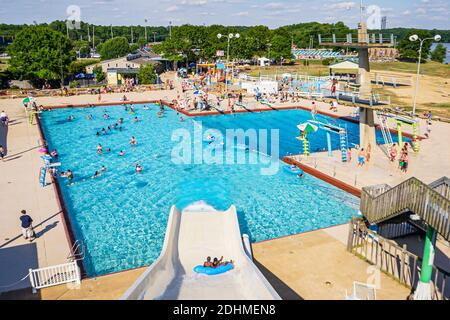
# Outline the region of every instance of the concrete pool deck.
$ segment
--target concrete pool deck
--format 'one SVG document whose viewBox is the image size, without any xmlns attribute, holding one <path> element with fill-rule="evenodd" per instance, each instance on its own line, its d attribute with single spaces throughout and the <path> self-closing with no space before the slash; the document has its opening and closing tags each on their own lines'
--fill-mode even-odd
<svg viewBox="0 0 450 320">
<path fill-rule="evenodd" d="M 253 254 L 258 266 L 283 299 L 332 300 L 345 300 L 345 289 L 351 295 L 353 282 L 372 283 L 374 270 L 369 264 L 346 250 L 346 244 L 348 233 L 348 224 L 267 241 L 252 244 Z M 393 279 L 383 273 L 379 273 L 379 287 L 376 292 L 377 300 L 405 300 L 411 291 Z"/>
<path fill-rule="evenodd" d="M 0 111 L 4 109 L 12 120 L 5 139 L 5 130 L 0 131 L 0 144 L 6 145 L 8 152 L 4 162 L 0 162 L 0 182 L 2 210 L 0 215 L 0 292 L 18 289 L 30 286 L 28 279 L 8 288 L 1 287 L 17 282 L 28 272 L 28 268 L 44 267 L 66 262 L 70 248 L 61 216 L 61 211 L 52 185 L 42 188 L 38 184 L 38 173 L 42 163 L 38 149 L 41 143 L 37 126 L 29 124 L 20 98 L 18 99 L 0 99 Z M 388 183 L 396 184 L 413 175 L 418 177 L 426 182 L 430 182 L 445 175 L 450 176 L 450 153 L 450 145 L 444 137 L 450 137 L 450 124 L 434 122 L 430 140 L 423 140 L 420 155 L 411 154 L 410 174 L 402 174 L 379 152 L 373 147 L 372 163 L 362 168 L 355 168 L 354 158 L 352 164 L 341 164 L 338 155 L 330 160 L 325 153 L 317 154 L 310 158 L 311 162 L 302 162 L 335 178 L 360 188 L 365 185 Z M 67 97 L 37 97 L 37 104 L 48 106 L 91 104 L 98 104 L 97 95 L 82 95 Z M 19 214 L 21 209 L 26 209 L 34 220 L 35 230 L 39 237 L 31 244 L 21 237 Z M 155 91 L 140 93 L 125 93 L 130 101 L 169 100 L 176 98 L 177 92 L 173 91 Z M 283 253 L 261 248 L 258 261 L 276 275 L 276 268 L 265 261 Z M 104 276 L 83 281 L 82 288 L 85 284 L 93 283 L 108 296 L 107 286 L 103 287 Z M 118 298 L 135 279 L 130 276 L 129 283 L 121 279 L 120 275 L 110 275 L 119 278 L 117 286 L 124 286 L 115 290 Z M 124 93 L 102 95 L 102 103 L 110 103 L 119 102 Z M 350 116 L 355 109 L 351 107 L 340 107 L 336 116 Z M 328 112 L 329 104 L 317 102 L 318 110 Z M 304 100 L 299 105 L 310 107 L 312 102 Z M 123 272 L 123 277 L 136 271 L 136 279 L 138 270 Z M 305 257 L 295 255 L 290 259 L 301 260 Z M 264 248 L 262 244 L 254 244 L 255 249 L 258 253 L 258 247 Z M 47 290 L 51 289 L 41 291 L 42 298 Z M 66 297 L 75 293 L 65 293 Z M 357 172 L 356 184 L 353 182 Z M 340 261 L 331 258 L 330 261 Z M 99 279 L 103 282 L 93 282 Z M 302 297 L 309 297 L 303 293 Z M 281 239 L 272 241 L 285 241 Z M 109 298 L 117 296 L 112 294 Z M 87 290 L 92 293 L 92 288 Z"/>
<path fill-rule="evenodd" d="M 2 163 L 0 162 L 0 201 L 1 205 L 0 224 L 0 292 L 22 288 L 30 286 L 30 280 L 26 279 L 14 285 L 8 286 L 18 281 L 28 273 L 28 269 L 48 266 L 66 262 L 70 250 L 61 216 L 61 211 L 52 186 L 41 187 L 38 180 L 39 172 L 42 163 L 38 150 L 41 143 L 39 133 L 36 125 L 30 125 L 23 109 L 3 100 L 0 104 L 0 109 L 6 111 L 11 121 L 7 131 L 4 127 L 0 128 L 1 144 L 7 147 L 7 155 Z M 33 220 L 33 225 L 38 238 L 31 243 L 22 237 L 19 217 L 22 209 L 26 210 Z M 50 179 L 46 179 L 48 184 Z"/>
</svg>

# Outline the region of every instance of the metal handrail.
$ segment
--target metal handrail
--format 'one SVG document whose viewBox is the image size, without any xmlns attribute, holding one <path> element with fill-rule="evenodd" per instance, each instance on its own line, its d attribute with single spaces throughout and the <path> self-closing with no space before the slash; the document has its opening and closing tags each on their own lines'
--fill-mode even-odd
<svg viewBox="0 0 450 320">
<path fill-rule="evenodd" d="M 83 242 L 79 240 L 76 240 L 72 246 L 71 251 L 67 257 L 67 258 L 69 261 L 73 261 L 84 260 L 85 256 L 85 247 Z"/>
</svg>

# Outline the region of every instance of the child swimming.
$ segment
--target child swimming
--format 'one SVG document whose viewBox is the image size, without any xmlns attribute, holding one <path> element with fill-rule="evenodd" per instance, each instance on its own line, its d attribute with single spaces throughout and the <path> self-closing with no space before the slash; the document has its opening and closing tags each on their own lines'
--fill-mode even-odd
<svg viewBox="0 0 450 320">
<path fill-rule="evenodd" d="M 101 144 L 98 144 L 97 148 L 97 152 L 99 155 L 102 154 L 103 148 Z"/>
<path fill-rule="evenodd" d="M 136 145 L 137 143 L 137 142 L 134 136 L 132 136 L 130 140 L 130 145 Z"/>
<path fill-rule="evenodd" d="M 122 149 L 119 153 L 119 156 L 124 156 L 125 154 L 125 153 Z"/>
<path fill-rule="evenodd" d="M 136 171 L 137 173 L 141 173 L 143 169 L 141 165 L 139 163 L 137 164 L 136 165 Z"/>
</svg>

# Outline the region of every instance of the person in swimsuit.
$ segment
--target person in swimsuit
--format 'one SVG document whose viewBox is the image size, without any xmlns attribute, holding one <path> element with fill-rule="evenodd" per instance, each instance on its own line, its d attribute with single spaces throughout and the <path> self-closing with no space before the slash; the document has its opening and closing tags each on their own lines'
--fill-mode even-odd
<svg viewBox="0 0 450 320">
<path fill-rule="evenodd" d="M 101 144 L 98 144 L 97 148 L 97 152 L 100 156 L 102 154 L 103 148 Z"/>
<path fill-rule="evenodd" d="M 50 154 L 51 157 L 58 159 L 59 155 L 56 149 L 53 149 L 53 150 Z"/>
<path fill-rule="evenodd" d="M 119 153 L 119 156 L 124 156 L 125 154 L 125 153 L 122 149 Z"/>
<path fill-rule="evenodd" d="M 233 264 L 233 262 L 232 260 L 228 261 L 223 261 L 223 255 L 220 259 L 214 258 L 212 265 L 213 268 L 216 268 L 220 266 L 225 266 L 229 264 Z"/>
<path fill-rule="evenodd" d="M 137 145 L 137 142 L 134 136 L 132 136 L 130 140 L 130 145 L 134 146 Z"/>
<path fill-rule="evenodd" d="M 139 163 L 137 164 L 136 165 L 136 171 L 137 173 L 141 173 L 143 169 L 143 168 Z"/>
<path fill-rule="evenodd" d="M 205 267 L 211 267 L 213 266 L 211 261 L 211 257 L 209 255 L 206 259 L 206 260 L 203 265 Z"/>
</svg>

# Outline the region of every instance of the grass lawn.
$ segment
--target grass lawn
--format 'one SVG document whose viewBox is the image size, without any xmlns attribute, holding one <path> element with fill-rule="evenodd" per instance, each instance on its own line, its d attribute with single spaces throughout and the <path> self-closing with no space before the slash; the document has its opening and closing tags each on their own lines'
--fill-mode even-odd
<svg viewBox="0 0 450 320">
<path fill-rule="evenodd" d="M 302 62 L 294 65 L 284 65 L 282 66 L 278 65 L 276 66 L 274 65 L 267 67 L 251 66 L 251 71 L 248 72 L 250 76 L 257 77 L 261 74 L 262 75 L 270 75 L 288 73 L 294 74 L 298 73 L 302 75 L 319 76 L 325 76 L 329 75 L 329 71 L 327 66 L 322 65 L 322 61 L 310 61 L 310 66 L 304 66 Z"/>
<path fill-rule="evenodd" d="M 252 66 L 249 74 L 252 76 L 267 75 L 290 73 L 294 74 L 296 73 L 314 76 L 324 76 L 329 75 L 329 70 L 327 66 L 322 65 L 322 61 L 310 61 L 310 66 L 304 66 L 301 62 L 291 66 L 289 65 L 279 66 L 281 65 L 266 67 Z M 381 71 L 403 72 L 405 73 L 416 74 L 417 70 L 417 63 L 401 62 L 387 62 L 385 63 L 370 63 L 371 69 Z M 421 65 L 421 71 L 424 75 L 441 77 L 450 79 L 450 65 L 447 65 L 430 61 Z"/>
<path fill-rule="evenodd" d="M 400 72 L 416 74 L 417 72 L 417 63 L 401 62 L 387 62 L 385 63 L 371 63 L 370 65 L 373 70 L 385 71 Z M 450 65 L 447 65 L 431 61 L 421 64 L 421 70 L 422 74 L 430 76 L 436 76 L 444 78 L 450 78 Z"/>
</svg>

